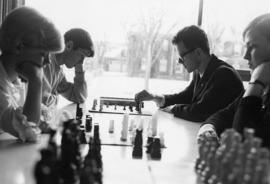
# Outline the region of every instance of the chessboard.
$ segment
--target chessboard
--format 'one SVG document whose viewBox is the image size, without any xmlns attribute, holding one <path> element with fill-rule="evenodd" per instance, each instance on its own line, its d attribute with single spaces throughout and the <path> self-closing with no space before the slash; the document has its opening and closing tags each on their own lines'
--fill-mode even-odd
<svg viewBox="0 0 270 184">
<path fill-rule="evenodd" d="M 93 100 L 92 107 L 89 111 L 91 113 L 98 113 L 117 114 L 123 114 L 127 113 L 130 115 L 150 116 L 152 115 L 151 113 L 144 110 L 143 111 L 144 106 L 144 103 L 142 102 L 134 102 L 136 101 L 132 98 L 126 98 L 108 97 L 100 97 L 99 100 L 95 99 Z"/>
</svg>

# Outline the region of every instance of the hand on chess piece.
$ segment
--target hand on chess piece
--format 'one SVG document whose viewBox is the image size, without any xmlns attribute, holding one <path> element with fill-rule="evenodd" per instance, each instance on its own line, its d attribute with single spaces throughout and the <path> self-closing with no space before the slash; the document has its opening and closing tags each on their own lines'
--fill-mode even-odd
<svg viewBox="0 0 270 184">
<path fill-rule="evenodd" d="M 146 90 L 143 90 L 139 92 L 140 93 L 135 94 L 135 101 L 137 102 L 146 101 L 150 101 L 154 99 L 154 95 L 150 93 Z"/>
<path fill-rule="evenodd" d="M 208 124 L 206 124 L 201 127 L 200 128 L 197 135 L 197 143 L 200 144 L 204 141 L 207 141 L 214 140 L 218 142 L 219 142 L 219 139 L 215 130 L 213 126 L 214 125 Z"/>
</svg>

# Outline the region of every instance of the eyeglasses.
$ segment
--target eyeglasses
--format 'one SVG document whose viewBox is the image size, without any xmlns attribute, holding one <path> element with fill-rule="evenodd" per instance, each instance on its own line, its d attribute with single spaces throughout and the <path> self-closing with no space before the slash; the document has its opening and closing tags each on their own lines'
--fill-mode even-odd
<svg viewBox="0 0 270 184">
<path fill-rule="evenodd" d="M 192 49 L 191 49 L 187 51 L 180 55 L 179 60 L 178 58 L 178 63 L 183 64 L 184 62 L 184 60 L 185 56 L 197 49 L 198 48 L 194 48 Z"/>
</svg>

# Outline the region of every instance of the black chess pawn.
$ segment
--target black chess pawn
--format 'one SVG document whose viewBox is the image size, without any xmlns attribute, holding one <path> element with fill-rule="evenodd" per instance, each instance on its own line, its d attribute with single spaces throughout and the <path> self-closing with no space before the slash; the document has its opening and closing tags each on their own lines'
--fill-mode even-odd
<svg viewBox="0 0 270 184">
<path fill-rule="evenodd" d="M 123 108 L 124 112 L 126 110 L 126 106 L 124 106 Z"/>
<path fill-rule="evenodd" d="M 45 148 L 40 151 L 41 157 L 41 158 L 37 163 L 35 166 L 34 170 L 34 174 L 36 181 L 37 184 L 49 184 L 47 183 L 54 184 L 59 184 L 60 181 L 58 167 L 58 163 L 56 158 L 54 155 L 53 151 L 49 148 Z"/>
<path fill-rule="evenodd" d="M 141 113 L 142 104 L 143 102 L 136 101 L 136 105 L 135 109 L 140 115 Z"/>
<path fill-rule="evenodd" d="M 86 132 L 91 132 L 92 128 L 92 117 L 90 115 L 86 115 L 86 119 L 85 126 Z"/>
<path fill-rule="evenodd" d="M 135 137 L 133 150 L 132 155 L 135 158 L 142 158 L 143 153 L 142 152 L 142 145 L 143 141 L 142 134 L 142 130 L 137 129 L 136 131 L 136 135 Z"/>
<path fill-rule="evenodd" d="M 76 111 L 76 118 L 77 120 L 81 120 L 83 115 L 83 110 L 80 106 L 80 104 L 77 104 Z"/>
<path fill-rule="evenodd" d="M 153 141 L 155 139 L 152 137 L 148 137 L 147 139 L 146 152 L 146 153 L 150 154 L 148 153 L 151 153 Z"/>
<path fill-rule="evenodd" d="M 133 108 L 130 104 L 129 108 L 130 112 L 133 112 Z"/>
<path fill-rule="evenodd" d="M 152 144 L 151 154 L 151 158 L 154 159 L 161 159 L 161 150 L 160 139 L 158 138 L 154 138 L 154 140 Z"/>
<path fill-rule="evenodd" d="M 142 151 L 142 147 L 138 146 L 134 146 L 133 148 L 132 155 L 133 158 L 142 158 L 143 152 Z"/>
<path fill-rule="evenodd" d="M 86 138 L 85 131 L 86 130 L 82 129 L 80 131 L 80 143 L 83 144 L 87 144 Z"/>
</svg>

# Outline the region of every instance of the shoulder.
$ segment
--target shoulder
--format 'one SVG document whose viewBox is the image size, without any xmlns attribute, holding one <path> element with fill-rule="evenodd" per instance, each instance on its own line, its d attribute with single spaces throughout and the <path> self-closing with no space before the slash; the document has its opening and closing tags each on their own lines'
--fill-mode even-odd
<svg viewBox="0 0 270 184">
<path fill-rule="evenodd" d="M 214 72 L 214 75 L 221 76 L 225 76 L 230 77 L 230 76 L 234 77 L 239 78 L 240 81 L 240 76 L 238 72 L 232 67 L 234 66 L 232 66 L 224 61 L 223 61 L 219 59 L 217 59 L 217 63 L 216 68 Z"/>
</svg>

